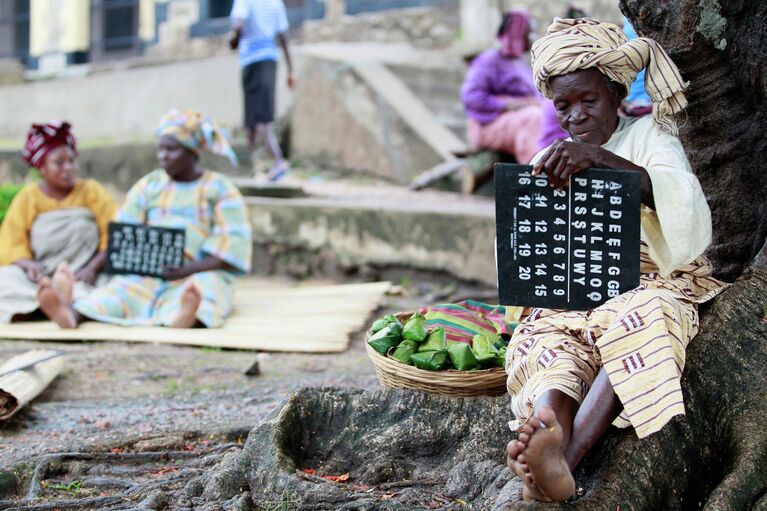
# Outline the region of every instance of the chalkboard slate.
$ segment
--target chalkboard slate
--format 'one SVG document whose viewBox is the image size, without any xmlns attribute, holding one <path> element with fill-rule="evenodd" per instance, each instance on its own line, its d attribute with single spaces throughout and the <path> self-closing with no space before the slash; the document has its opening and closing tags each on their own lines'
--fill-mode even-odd
<svg viewBox="0 0 767 511">
<path fill-rule="evenodd" d="M 532 177 L 530 165 L 495 164 L 497 256 L 500 304 L 572 310 L 589 310 L 639 285 L 640 193 L 640 174 L 636 171 L 588 169 L 571 177 L 569 186 L 558 192 L 549 186 L 545 175 Z"/>
<path fill-rule="evenodd" d="M 180 266 L 183 262 L 185 239 L 185 231 L 181 229 L 151 226 L 143 224 L 134 224 L 113 222 L 108 225 L 108 245 L 104 272 L 112 274 L 131 274 L 156 277 L 161 277 L 165 266 Z"/>
</svg>

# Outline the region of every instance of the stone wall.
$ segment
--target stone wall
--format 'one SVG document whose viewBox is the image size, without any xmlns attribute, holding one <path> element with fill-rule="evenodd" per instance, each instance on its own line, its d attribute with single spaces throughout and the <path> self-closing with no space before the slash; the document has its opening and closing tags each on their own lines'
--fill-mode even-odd
<svg viewBox="0 0 767 511">
<path fill-rule="evenodd" d="M 524 8 L 529 10 L 535 23 L 538 36 L 544 35 L 547 27 L 555 17 L 562 17 L 571 5 L 585 10 L 590 16 L 622 25 L 622 15 L 619 9 L 617 0 L 550 0 L 546 1 L 534 0 L 461 0 L 460 16 L 462 37 L 458 42 L 458 47 L 462 53 L 468 54 L 475 53 L 495 44 L 496 33 L 501 20 L 502 11 L 512 8 Z"/>
<path fill-rule="evenodd" d="M 359 41 L 372 42 L 408 42 L 416 47 L 439 48 L 449 48 L 456 39 L 460 23 L 457 5 L 439 8 L 430 7 L 399 9 L 348 16 L 329 16 L 322 20 L 305 22 L 297 33 L 297 39 L 304 43 L 331 41 L 348 42 Z"/>
<path fill-rule="evenodd" d="M 622 15 L 618 6 L 618 0 L 581 0 L 577 1 L 563 0 L 558 0 L 542 2 L 539 0 L 515 0 L 511 3 L 516 7 L 524 7 L 529 9 L 538 26 L 537 31 L 539 35 L 545 34 L 546 28 L 550 23 L 554 17 L 562 17 L 569 6 L 573 4 L 583 9 L 591 16 L 606 21 L 616 23 L 622 26 Z"/>
<path fill-rule="evenodd" d="M 359 60 L 343 51 L 342 45 L 334 54 L 317 52 L 306 56 L 300 76 L 291 118 L 291 144 L 292 156 L 330 167 L 368 172 L 402 183 L 408 183 L 417 174 L 452 157 L 451 152 L 465 150 L 465 143 L 448 130 L 441 122 L 407 86 L 382 63 L 376 60 Z"/>
</svg>

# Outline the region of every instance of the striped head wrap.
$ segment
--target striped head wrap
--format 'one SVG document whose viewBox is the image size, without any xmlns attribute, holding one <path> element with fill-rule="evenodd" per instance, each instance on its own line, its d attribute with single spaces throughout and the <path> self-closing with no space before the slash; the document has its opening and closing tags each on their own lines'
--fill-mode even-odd
<svg viewBox="0 0 767 511">
<path fill-rule="evenodd" d="M 228 140 L 228 135 L 216 122 L 196 111 L 185 111 L 171 110 L 162 117 L 156 132 L 158 138 L 169 134 L 180 144 L 199 155 L 205 149 L 228 158 L 232 165 L 236 167 L 238 163 L 237 158 Z"/>
<path fill-rule="evenodd" d="M 509 11 L 505 14 L 502 26 L 498 38 L 501 44 L 501 52 L 504 56 L 515 58 L 520 57 L 526 49 L 530 31 L 530 15 L 527 10 L 516 8 Z"/>
<path fill-rule="evenodd" d="M 653 117 L 660 130 L 677 135 L 678 131 L 673 115 L 683 110 L 688 105 L 683 93 L 689 84 L 683 80 L 677 67 L 658 43 L 650 38 L 638 38 L 630 41 L 617 25 L 589 18 L 569 19 L 555 18 L 553 23 L 548 27 L 546 35 L 534 43 L 531 51 L 533 72 L 536 86 L 545 97 L 553 98 L 550 82 L 551 77 L 593 67 L 612 80 L 625 86 L 627 90 L 639 71 L 645 68 L 645 88 L 653 103 Z"/>
<path fill-rule="evenodd" d="M 77 154 L 76 140 L 74 136 L 71 132 L 71 126 L 68 122 L 60 121 L 52 121 L 45 124 L 32 124 L 27 133 L 25 146 L 22 152 L 23 159 L 31 166 L 40 169 L 45 165 L 47 155 L 54 149 L 60 146 L 65 145 L 70 146 Z"/>
</svg>

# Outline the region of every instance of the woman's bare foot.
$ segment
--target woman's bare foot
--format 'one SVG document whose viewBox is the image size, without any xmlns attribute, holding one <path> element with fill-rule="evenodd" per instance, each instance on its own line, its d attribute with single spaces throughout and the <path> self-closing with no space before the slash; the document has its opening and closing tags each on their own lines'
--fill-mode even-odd
<svg viewBox="0 0 767 511">
<path fill-rule="evenodd" d="M 562 429 L 553 410 L 547 406 L 542 406 L 536 416 L 531 417 L 527 424 L 534 430 L 527 441 L 524 451 L 524 460 L 529 468 L 536 486 L 545 497 L 554 501 L 565 501 L 575 493 L 575 484 L 569 466 L 565 460 L 562 448 L 563 434 Z"/>
<path fill-rule="evenodd" d="M 180 299 L 180 308 L 176 317 L 170 326 L 174 328 L 192 328 L 197 322 L 196 314 L 202 299 L 199 289 L 194 284 L 190 284 L 183 292 Z"/>
<path fill-rule="evenodd" d="M 38 286 L 37 297 L 41 309 L 46 316 L 57 324 L 60 328 L 71 329 L 77 327 L 77 321 L 75 313 L 70 304 L 64 303 L 60 297 L 58 292 L 52 287 L 50 279 L 44 276 L 40 281 Z"/>
<path fill-rule="evenodd" d="M 60 300 L 65 304 L 70 305 L 73 303 L 73 288 L 76 279 L 67 262 L 61 262 L 57 268 L 52 278 L 52 287 L 59 296 Z"/>
<path fill-rule="evenodd" d="M 522 496 L 524 501 L 536 500 L 545 502 L 550 501 L 540 490 L 535 483 L 534 478 L 527 463 L 524 452 L 526 445 L 530 438 L 529 434 L 523 431 L 520 435 L 518 440 L 511 440 L 507 446 L 507 465 L 515 474 L 519 476 L 524 485 Z"/>
</svg>

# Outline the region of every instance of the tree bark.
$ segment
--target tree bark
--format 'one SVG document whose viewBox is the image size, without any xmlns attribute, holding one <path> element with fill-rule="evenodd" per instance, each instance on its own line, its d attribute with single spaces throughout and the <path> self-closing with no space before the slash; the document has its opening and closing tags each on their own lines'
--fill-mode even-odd
<svg viewBox="0 0 767 511">
<path fill-rule="evenodd" d="M 767 41 L 763 30 L 767 23 L 767 2 L 739 0 L 720 2 L 713 0 L 621 0 L 621 7 L 640 35 L 654 38 L 663 45 L 690 84 L 687 94 L 689 105 L 685 114 L 679 116 L 680 134 L 691 163 L 706 193 L 713 215 L 714 241 L 708 253 L 720 277 L 733 281 L 743 271 L 763 243 L 767 226 L 767 210 L 764 206 L 764 197 L 767 190 L 767 139 L 765 132 L 767 113 Z"/>
</svg>

